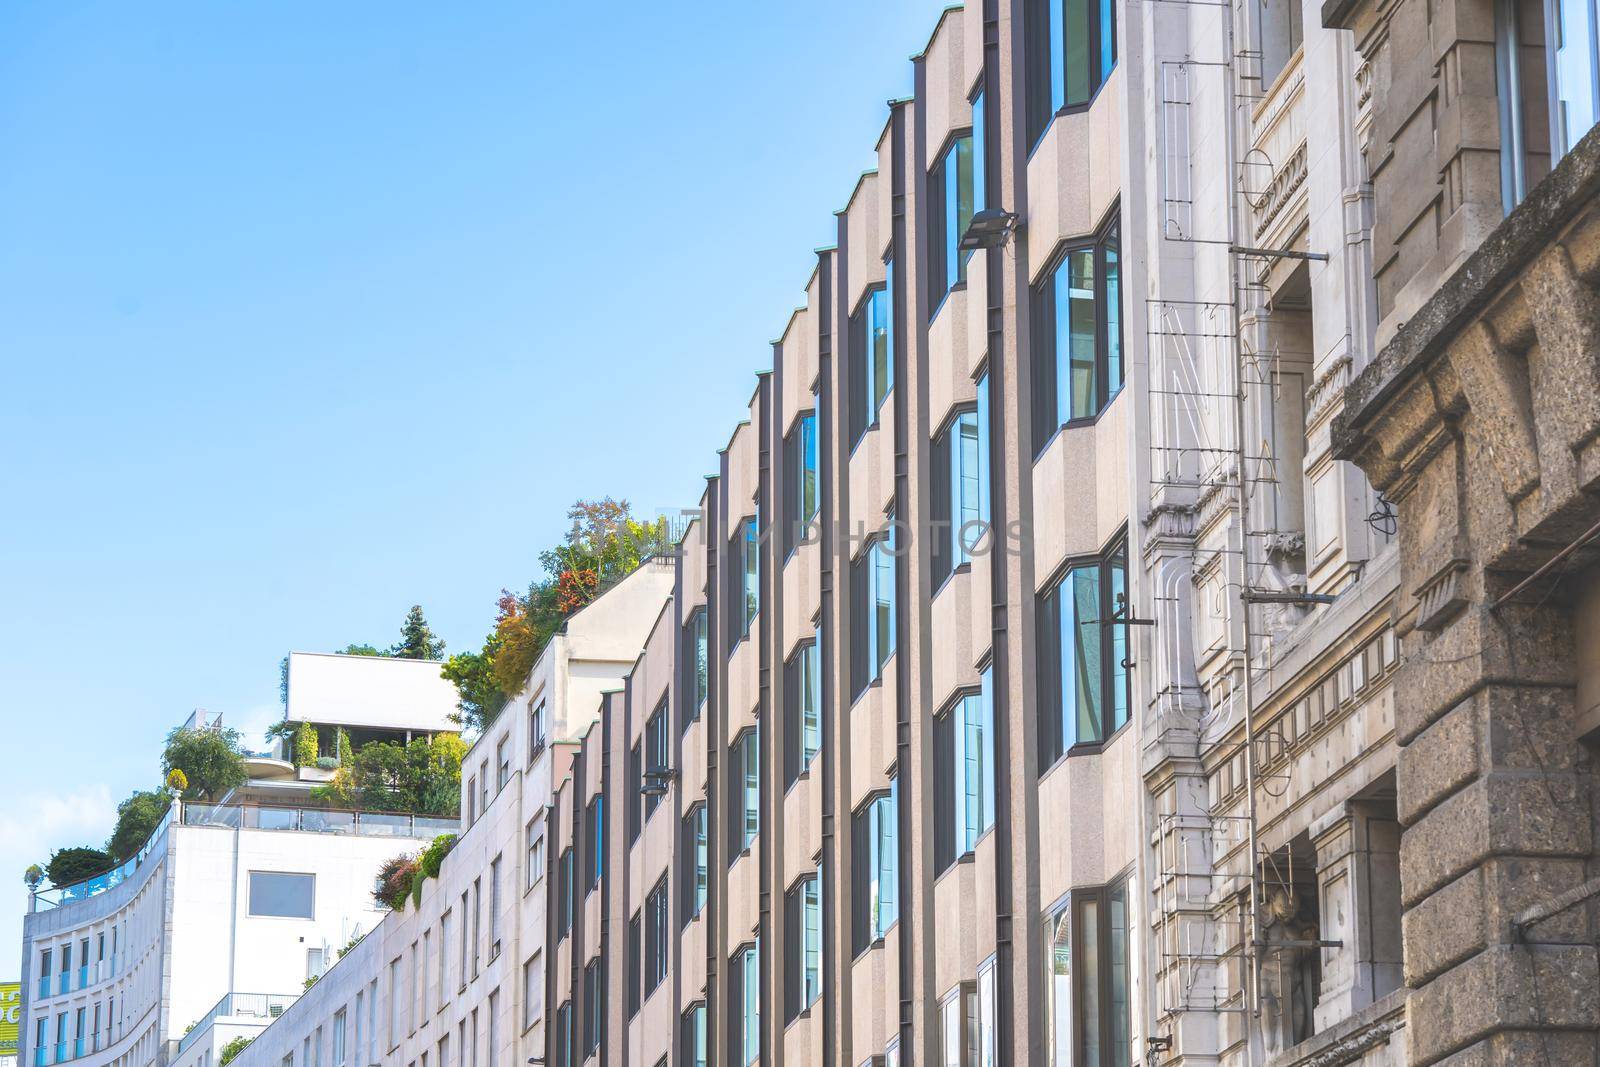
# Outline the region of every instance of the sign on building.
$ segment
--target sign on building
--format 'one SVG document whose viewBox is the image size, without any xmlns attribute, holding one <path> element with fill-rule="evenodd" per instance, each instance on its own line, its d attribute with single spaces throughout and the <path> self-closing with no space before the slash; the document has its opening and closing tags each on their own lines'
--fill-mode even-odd
<svg viewBox="0 0 1600 1067">
<path fill-rule="evenodd" d="M 0 983 L 0 1059 L 8 1059 L 15 1060 L 19 1053 L 19 1024 L 22 1005 L 20 983 Z"/>
</svg>

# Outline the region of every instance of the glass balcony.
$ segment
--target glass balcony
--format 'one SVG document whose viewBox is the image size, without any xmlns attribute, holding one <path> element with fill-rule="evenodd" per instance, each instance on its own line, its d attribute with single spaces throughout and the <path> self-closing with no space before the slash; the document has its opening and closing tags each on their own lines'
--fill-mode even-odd
<svg viewBox="0 0 1600 1067">
<path fill-rule="evenodd" d="M 34 1058 L 34 1067 L 48 1067 L 50 1062 L 48 1054 L 49 1051 L 47 1046 L 40 1046 L 35 1049 Z"/>
<path fill-rule="evenodd" d="M 83 1058 L 85 1051 L 85 1039 L 80 1037 L 75 1040 L 74 1045 L 74 1058 Z"/>
<path fill-rule="evenodd" d="M 57 993 L 64 994 L 70 991 L 70 972 L 66 971 L 62 971 L 58 975 Z"/>
<path fill-rule="evenodd" d="M 89 976 L 89 968 L 86 963 L 85 965 L 80 966 L 78 973 L 78 988 L 81 989 L 87 988 L 90 983 Z"/>
<path fill-rule="evenodd" d="M 49 975 L 42 975 L 38 981 L 38 996 L 42 999 L 48 998 L 51 994 L 51 980 Z"/>
<path fill-rule="evenodd" d="M 60 1063 L 66 1061 L 67 1057 L 66 1053 L 67 1047 L 66 1042 L 62 1041 L 56 1044 L 55 1049 L 55 1062 Z"/>
</svg>

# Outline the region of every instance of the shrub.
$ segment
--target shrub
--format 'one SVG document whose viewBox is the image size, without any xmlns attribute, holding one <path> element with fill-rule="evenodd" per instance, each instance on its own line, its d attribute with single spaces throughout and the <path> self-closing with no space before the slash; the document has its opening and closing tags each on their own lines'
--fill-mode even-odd
<svg viewBox="0 0 1600 1067">
<path fill-rule="evenodd" d="M 317 730 L 309 723 L 301 723 L 296 732 L 293 754 L 293 762 L 296 767 L 310 767 L 316 765 L 319 752 L 319 740 Z"/>
<path fill-rule="evenodd" d="M 250 1045 L 254 1038 L 246 1036 L 239 1036 L 226 1043 L 219 1052 L 218 1059 L 219 1067 L 225 1067 Z"/>
<path fill-rule="evenodd" d="M 349 766 L 354 760 L 352 745 L 348 735 L 341 727 L 336 734 L 336 748 L 338 764 L 342 766 Z"/>
<path fill-rule="evenodd" d="M 169 792 L 174 795 L 180 795 L 188 789 L 189 785 L 188 779 L 184 771 L 175 767 L 166 775 L 165 784 Z"/>
<path fill-rule="evenodd" d="M 100 849 L 84 846 L 63 849 L 54 853 L 46 867 L 46 872 L 52 884 L 58 887 L 74 884 L 104 873 L 114 866 L 110 856 Z"/>
<path fill-rule="evenodd" d="M 451 852 L 457 841 L 457 834 L 443 834 L 435 838 L 423 852 L 418 863 L 425 876 L 435 878 L 439 877 L 444 858 Z"/>
<path fill-rule="evenodd" d="M 321 770 L 330 771 L 337 770 L 341 764 L 336 757 L 319 757 L 315 762 L 316 767 Z"/>
<path fill-rule="evenodd" d="M 414 855 L 404 854 L 392 858 L 384 863 L 379 870 L 373 896 L 377 903 L 392 910 L 403 910 L 412 886 L 412 875 L 418 868 L 418 861 Z"/>
</svg>

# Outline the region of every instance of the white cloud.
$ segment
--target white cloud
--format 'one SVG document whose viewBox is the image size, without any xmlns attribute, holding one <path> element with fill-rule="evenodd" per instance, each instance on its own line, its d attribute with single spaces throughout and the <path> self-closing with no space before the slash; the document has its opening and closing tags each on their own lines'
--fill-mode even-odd
<svg viewBox="0 0 1600 1067">
<path fill-rule="evenodd" d="M 114 826 L 116 809 L 109 787 L 102 784 L 57 794 L 22 793 L 0 808 L 0 855 L 11 870 L 0 869 L 0 946 L 12 946 L 12 951 L 0 951 L 0 980 L 14 980 L 21 940 L 22 918 L 29 902 L 22 874 L 31 862 L 45 863 L 53 850 L 76 845 L 101 846 Z"/>
</svg>

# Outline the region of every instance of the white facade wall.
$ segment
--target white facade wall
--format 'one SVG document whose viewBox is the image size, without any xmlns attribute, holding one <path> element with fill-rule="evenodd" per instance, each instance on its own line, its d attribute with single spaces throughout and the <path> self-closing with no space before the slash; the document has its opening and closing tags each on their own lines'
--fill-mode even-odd
<svg viewBox="0 0 1600 1067">
<path fill-rule="evenodd" d="M 585 732 L 598 716 L 602 693 L 620 688 L 671 592 L 673 571 L 648 564 L 571 619 L 535 664 L 525 687 L 474 744 L 463 766 L 463 829 L 438 878 L 425 881 L 421 900 L 388 917 L 233 1061 L 233 1067 L 365 1067 L 390 1063 L 406 1067 L 512 1067 L 544 1053 L 547 874 L 552 858 L 544 846 L 548 803 L 571 755 L 566 741 Z"/>
</svg>

